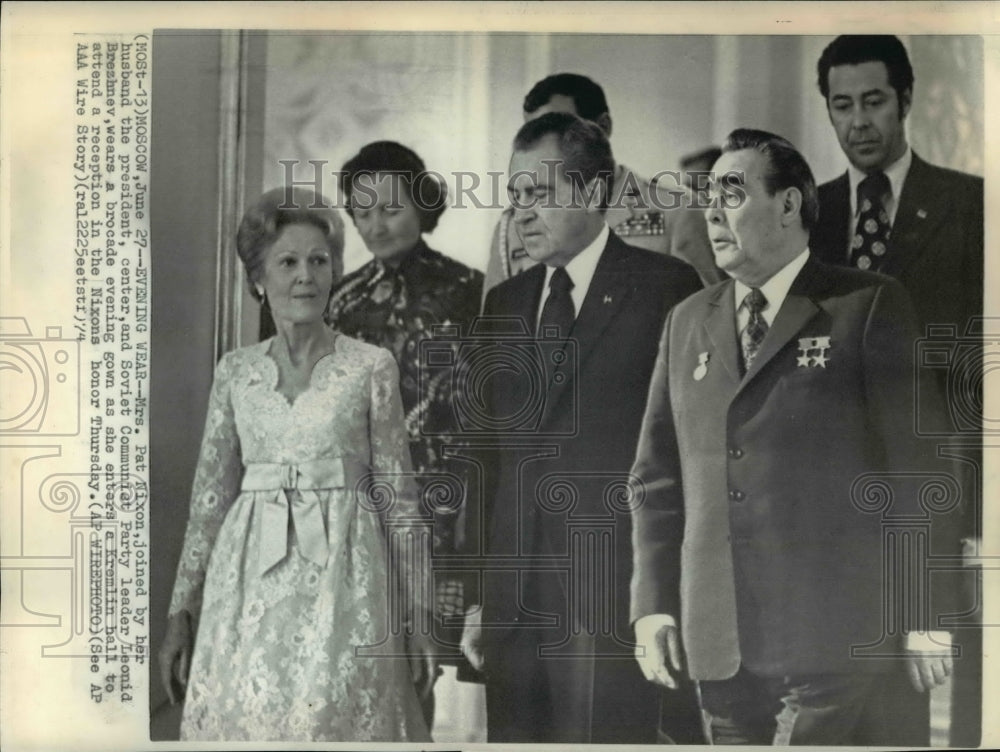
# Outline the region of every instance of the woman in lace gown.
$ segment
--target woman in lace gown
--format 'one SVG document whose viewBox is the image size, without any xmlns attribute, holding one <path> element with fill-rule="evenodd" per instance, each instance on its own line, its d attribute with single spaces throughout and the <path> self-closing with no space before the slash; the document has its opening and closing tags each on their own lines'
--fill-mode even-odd
<svg viewBox="0 0 1000 752">
<path fill-rule="evenodd" d="M 342 268 L 343 225 L 333 210 L 310 210 L 316 195 L 298 189 L 293 194 L 294 209 L 281 209 L 286 190 L 269 191 L 243 218 L 236 243 L 255 295 L 269 307 L 277 326 L 275 337 L 224 355 L 216 370 L 160 666 L 172 701 L 175 697 L 172 680 L 185 689 L 182 740 L 430 741 L 413 679 L 428 692 L 435 677 L 428 643 L 419 625 L 427 625 L 430 520 L 425 524 L 414 493 L 395 362 L 391 353 L 329 330 L 322 320 L 332 286 Z"/>
</svg>

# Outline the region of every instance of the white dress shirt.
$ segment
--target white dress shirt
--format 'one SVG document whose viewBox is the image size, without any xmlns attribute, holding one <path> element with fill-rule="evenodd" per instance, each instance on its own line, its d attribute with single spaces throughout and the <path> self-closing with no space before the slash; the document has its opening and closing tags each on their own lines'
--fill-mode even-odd
<svg viewBox="0 0 1000 752">
<path fill-rule="evenodd" d="M 783 267 L 759 288 L 768 303 L 761 312 L 769 327 L 773 324 L 775 318 L 791 286 L 808 259 L 809 253 L 808 247 Z M 749 322 L 750 312 L 742 303 L 749 292 L 751 288 L 739 281 L 735 281 L 734 289 L 737 333 L 742 332 Z"/>
<path fill-rule="evenodd" d="M 600 231 L 593 241 L 568 262 L 564 267 L 572 282 L 571 296 L 574 304 L 575 314 L 578 316 L 610 233 L 610 227 L 605 223 Z M 536 319 L 536 329 L 540 319 L 542 310 L 550 292 L 549 285 L 554 270 L 553 266 L 546 266 L 546 274 Z"/>
</svg>

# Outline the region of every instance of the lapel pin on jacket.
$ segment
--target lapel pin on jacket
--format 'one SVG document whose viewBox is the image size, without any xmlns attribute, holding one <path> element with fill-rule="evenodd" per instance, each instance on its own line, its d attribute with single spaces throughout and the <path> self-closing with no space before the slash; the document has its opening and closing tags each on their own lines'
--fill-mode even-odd
<svg viewBox="0 0 1000 752">
<path fill-rule="evenodd" d="M 703 352 L 698 354 L 698 364 L 694 370 L 693 377 L 696 381 L 700 381 L 707 375 L 708 363 L 710 356 L 708 352 Z"/>
<path fill-rule="evenodd" d="M 831 346 L 829 336 L 823 336 L 821 337 L 807 337 L 798 339 L 799 354 L 797 358 L 797 367 L 820 367 L 825 368 L 829 358 L 827 353 Z"/>
<path fill-rule="evenodd" d="M 927 211 L 921 208 L 917 210 L 917 217 L 920 219 L 925 219 L 927 216 Z"/>
<path fill-rule="evenodd" d="M 604 294 L 603 299 L 603 303 L 605 304 L 609 304 L 613 302 L 612 296 L 608 294 Z"/>
</svg>

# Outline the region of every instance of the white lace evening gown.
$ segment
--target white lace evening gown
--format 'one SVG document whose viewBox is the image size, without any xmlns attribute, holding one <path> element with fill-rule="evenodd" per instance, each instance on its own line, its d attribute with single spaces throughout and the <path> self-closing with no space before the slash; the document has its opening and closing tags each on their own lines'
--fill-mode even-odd
<svg viewBox="0 0 1000 752">
<path fill-rule="evenodd" d="M 316 363 L 309 386 L 291 403 L 275 389 L 279 374 L 265 342 L 226 354 L 217 367 L 192 495 L 191 510 L 170 613 L 187 609 L 197 623 L 197 636 L 185 701 L 181 736 L 182 740 L 429 741 L 402 643 L 390 624 L 390 609 L 424 609 L 429 601 L 422 566 L 390 568 L 386 530 L 411 538 L 420 517 L 412 480 L 395 363 L 389 352 L 340 335 L 333 352 Z M 375 485 L 369 494 L 354 492 L 359 478 L 371 472 Z M 376 656 L 359 655 L 358 648 L 376 645 Z M 393 505 L 379 512 L 373 504 L 388 501 Z M 420 561 L 411 548 L 407 562 Z"/>
</svg>

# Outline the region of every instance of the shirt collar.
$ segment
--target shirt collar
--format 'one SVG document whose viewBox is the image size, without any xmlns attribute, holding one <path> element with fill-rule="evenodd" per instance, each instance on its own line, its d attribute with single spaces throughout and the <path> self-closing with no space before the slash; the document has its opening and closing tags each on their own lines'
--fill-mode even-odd
<svg viewBox="0 0 1000 752">
<path fill-rule="evenodd" d="M 912 151 L 908 144 L 903 155 L 883 171 L 890 181 L 893 202 L 897 204 L 906 177 L 912 163 Z M 849 163 L 848 168 L 848 173 L 850 188 L 850 203 L 852 216 L 857 215 L 857 188 L 860 182 L 866 177 L 865 173 Z"/>
<path fill-rule="evenodd" d="M 610 233 L 610 228 L 605 222 L 594 240 L 575 256 L 565 265 L 565 269 L 573 283 L 571 294 L 577 313 L 579 312 L 604 248 L 607 243 Z M 546 275 L 542 298 L 543 302 L 548 293 L 548 286 L 555 267 L 546 266 Z"/>
<path fill-rule="evenodd" d="M 773 323 L 775 317 L 788 293 L 793 282 L 808 260 L 810 253 L 808 247 L 783 267 L 759 288 L 764 295 L 768 303 L 762 314 L 769 325 Z M 738 314 L 745 297 L 750 291 L 750 287 L 739 281 L 735 281 L 734 290 L 736 310 Z"/>
</svg>

